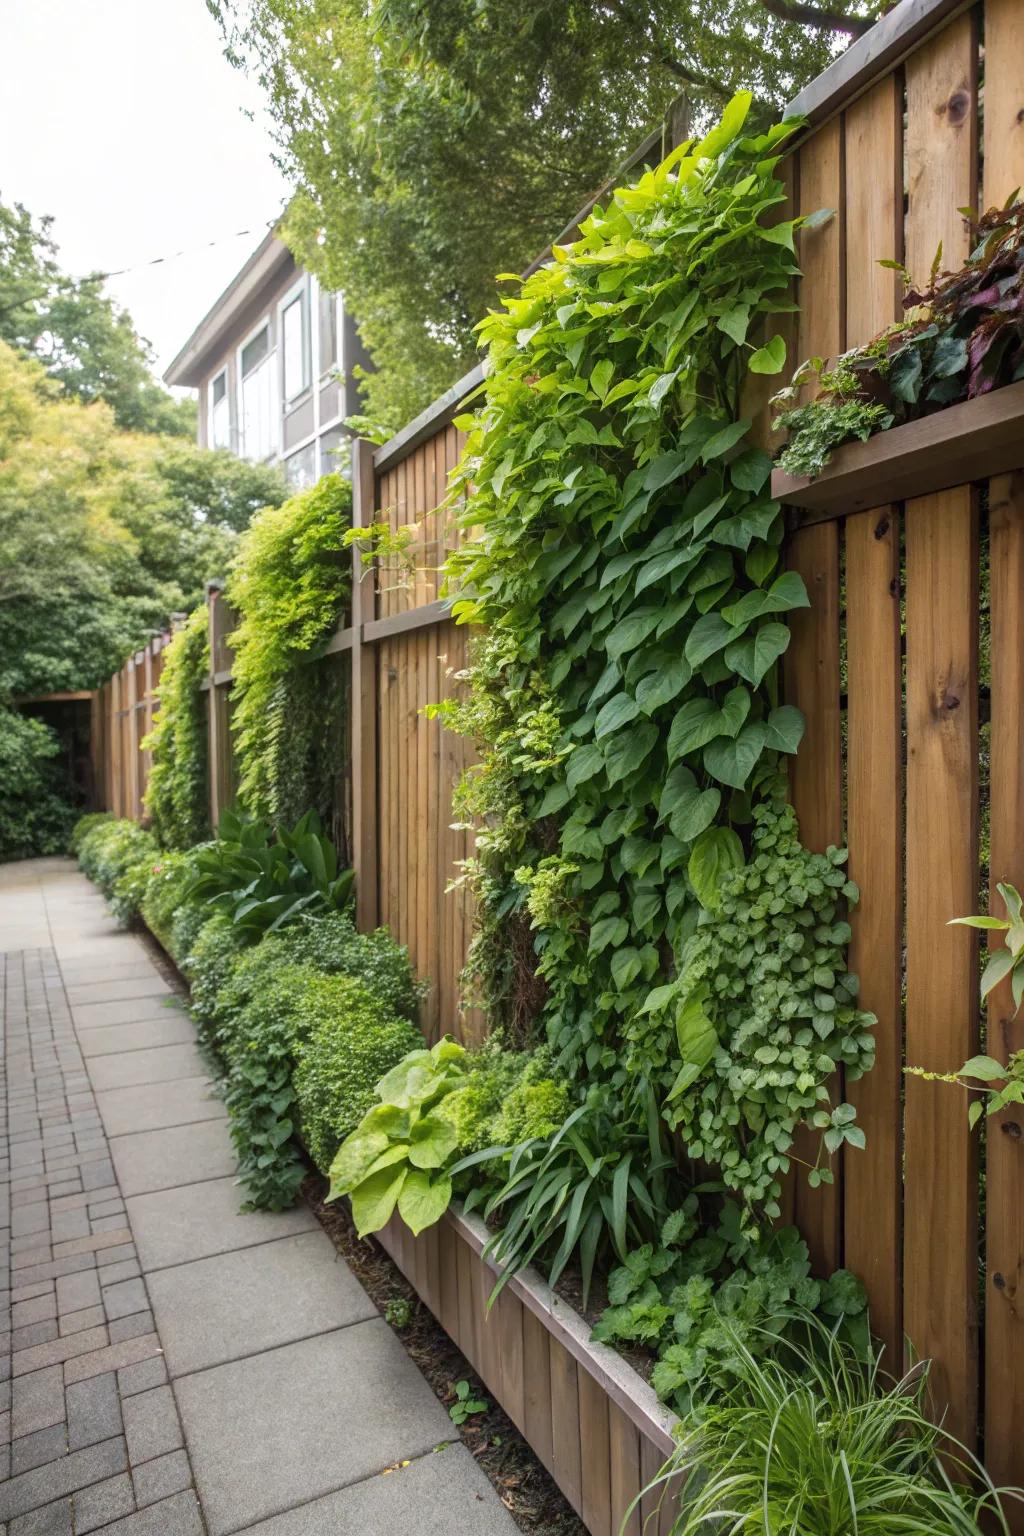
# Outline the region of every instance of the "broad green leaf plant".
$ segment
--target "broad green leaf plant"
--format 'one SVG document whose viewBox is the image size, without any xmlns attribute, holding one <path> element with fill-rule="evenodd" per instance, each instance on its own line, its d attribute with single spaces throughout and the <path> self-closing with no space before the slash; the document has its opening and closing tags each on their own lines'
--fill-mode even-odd
<svg viewBox="0 0 1024 1536">
<path fill-rule="evenodd" d="M 483 743 L 482 759 L 463 787 L 463 806 L 479 820 L 475 881 L 481 922 L 471 962 L 492 1018 L 511 1028 L 533 1009 L 533 1037 L 546 1036 L 561 1070 L 584 1090 L 600 1082 L 612 1088 L 622 1124 L 643 1126 L 652 1087 L 674 1124 L 722 1168 L 755 1217 L 770 1211 L 798 1122 L 818 1126 L 830 1149 L 851 1137 L 852 1108 L 831 1103 L 827 1079 L 841 1059 L 856 1073 L 870 1064 L 869 1017 L 855 1013 L 856 978 L 846 975 L 839 903 L 851 895 L 836 852 L 800 872 L 810 885 L 798 898 L 760 872 L 757 893 L 727 883 L 745 868 L 756 806 L 777 803 L 785 760 L 798 750 L 805 722 L 780 696 L 780 661 L 790 643 L 786 617 L 809 603 L 801 576 L 781 569 L 782 515 L 770 492 L 771 459 L 754 441 L 747 400 L 759 374 L 779 373 L 787 357 L 775 317 L 790 311 L 797 221 L 784 218 L 776 164 L 794 121 L 745 137 L 750 96 L 739 94 L 704 140 L 685 144 L 583 222 L 579 239 L 530 277 L 479 328 L 488 349 L 484 403 L 460 423 L 469 435 L 453 495 L 468 493 L 466 544 L 450 560 L 448 582 L 456 621 L 484 628 L 469 673 L 469 702 L 446 707 L 448 720 Z M 712 992 L 735 986 L 723 968 L 734 923 L 777 984 L 757 1001 L 740 987 L 733 1006 L 702 1007 L 699 989 L 679 988 L 692 949 L 718 924 L 721 964 L 704 965 Z M 798 940 L 772 926 L 771 913 L 784 910 Z M 707 1114 L 722 1118 L 722 1134 L 704 1135 Z M 792 856 L 763 844 L 761 863 Z M 806 1011 L 802 1004 L 808 967 L 814 975 Z M 669 1047 L 657 1058 L 669 1009 Z M 745 1154 L 751 1141 L 762 1149 L 754 1165 Z M 737 914 L 721 912 L 727 888 Z"/>
</svg>

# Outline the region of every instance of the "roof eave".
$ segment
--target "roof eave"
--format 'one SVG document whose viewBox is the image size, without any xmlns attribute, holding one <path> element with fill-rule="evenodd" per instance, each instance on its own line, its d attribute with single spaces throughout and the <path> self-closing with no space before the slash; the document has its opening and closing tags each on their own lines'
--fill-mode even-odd
<svg viewBox="0 0 1024 1536">
<path fill-rule="evenodd" d="M 188 340 L 163 374 L 164 382 L 170 386 L 198 387 L 207 370 L 207 358 L 214 352 L 242 309 L 290 257 L 288 248 L 272 228 L 200 322 Z"/>
</svg>

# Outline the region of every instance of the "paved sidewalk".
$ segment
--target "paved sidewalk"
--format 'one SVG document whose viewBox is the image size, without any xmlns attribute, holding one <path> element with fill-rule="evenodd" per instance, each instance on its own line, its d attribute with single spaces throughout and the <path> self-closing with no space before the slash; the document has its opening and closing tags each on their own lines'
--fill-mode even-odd
<svg viewBox="0 0 1024 1536">
<path fill-rule="evenodd" d="M 240 1531 L 283 1536 L 515 1536 L 516 1527 L 427 1384 L 305 1206 L 278 1215 L 241 1215 L 223 1107 L 210 1091 L 188 1018 L 138 938 L 118 930 L 99 895 L 68 860 L 50 859 L 0 867 L 0 979 L 3 1001 L 7 1122 L 0 1132 L 0 1206 L 10 1330 L 0 1343 L 0 1536 L 76 1536 L 99 1530 L 121 1536 L 221 1536 Z"/>
</svg>

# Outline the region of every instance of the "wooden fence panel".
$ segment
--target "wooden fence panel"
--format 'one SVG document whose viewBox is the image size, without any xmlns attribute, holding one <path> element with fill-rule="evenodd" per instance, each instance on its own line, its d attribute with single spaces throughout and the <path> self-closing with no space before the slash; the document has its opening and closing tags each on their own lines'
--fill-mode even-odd
<svg viewBox="0 0 1024 1536">
<path fill-rule="evenodd" d="M 447 889 L 468 849 L 467 833 L 453 829 L 452 791 L 470 757 L 467 744 L 425 713 L 426 706 L 439 703 L 455 686 L 451 671 L 461 658 L 464 635 L 451 621 L 384 640 L 377 645 L 379 705 L 378 728 L 381 771 L 379 860 L 380 919 L 409 947 L 415 971 L 429 986 L 421 1021 L 430 1040 L 444 1033 L 463 1034 L 459 1016 L 458 975 L 464 963 L 468 932 L 464 893 Z"/>
</svg>

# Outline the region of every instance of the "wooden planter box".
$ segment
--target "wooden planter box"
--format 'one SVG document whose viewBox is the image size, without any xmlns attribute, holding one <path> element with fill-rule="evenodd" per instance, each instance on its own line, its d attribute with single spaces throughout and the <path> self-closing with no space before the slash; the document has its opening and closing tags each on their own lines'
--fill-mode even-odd
<svg viewBox="0 0 1024 1536">
<path fill-rule="evenodd" d="M 397 1216 L 376 1236 L 535 1451 L 593 1536 L 617 1536 L 629 1505 L 673 1451 L 676 1419 L 637 1372 L 611 1348 L 590 1341 L 590 1326 L 531 1269 L 520 1271 L 504 1288 L 489 1314 L 485 1307 L 498 1271 L 480 1256 L 488 1233 L 478 1219 L 453 1208 L 437 1226 L 414 1238 Z M 624 1528 L 624 1536 L 665 1536 L 672 1524 L 673 1501 L 659 1492 L 645 1499 Z"/>
<path fill-rule="evenodd" d="M 775 471 L 772 476 L 772 496 L 791 508 L 790 525 L 796 527 L 890 504 L 908 497 L 917 497 L 1019 469 L 1024 463 L 1024 380 L 979 397 L 947 407 L 928 416 L 839 448 L 820 476 L 812 480 Z"/>
</svg>

